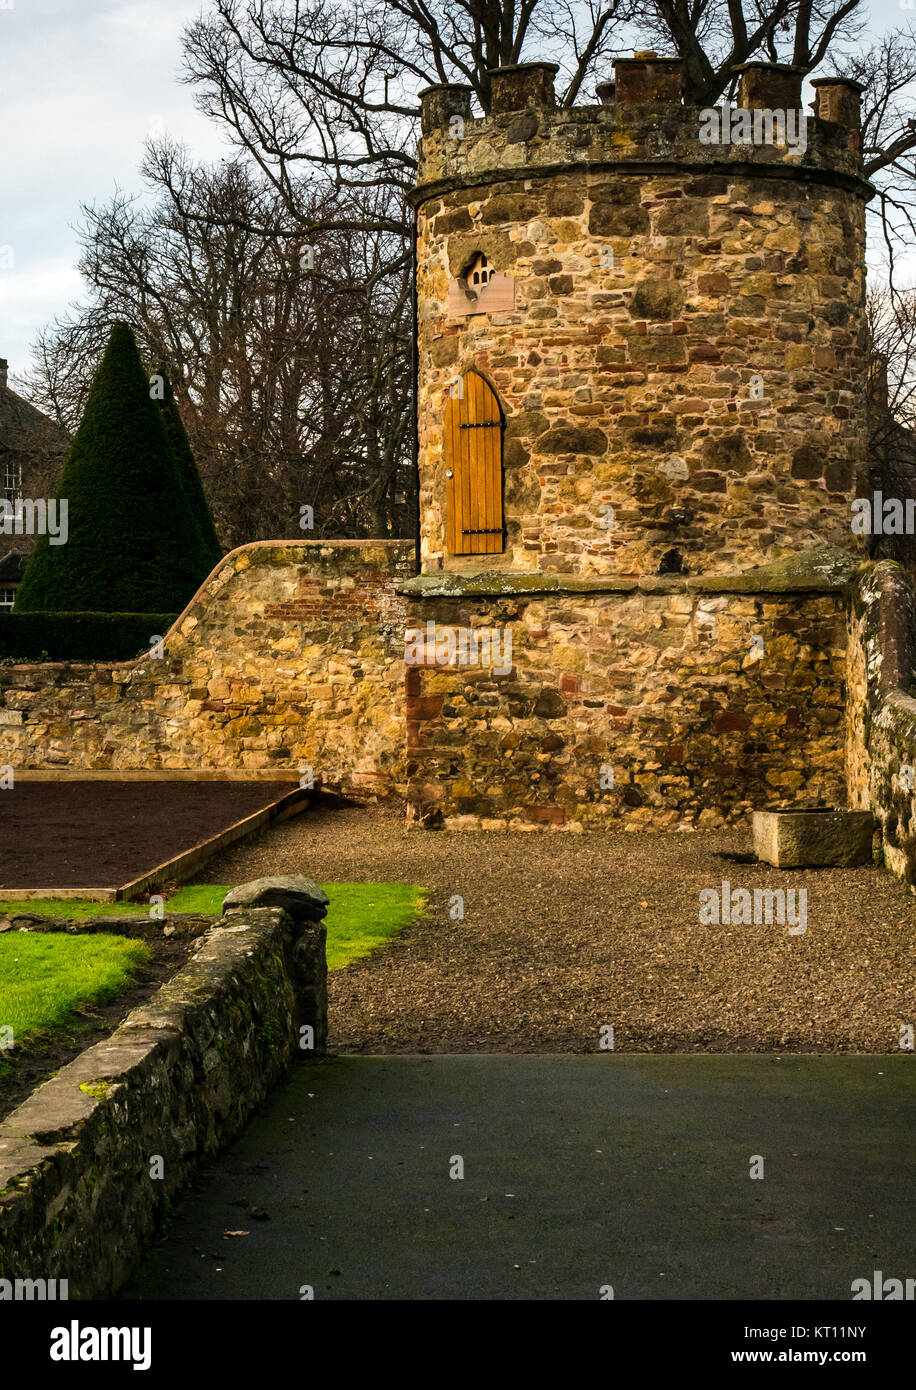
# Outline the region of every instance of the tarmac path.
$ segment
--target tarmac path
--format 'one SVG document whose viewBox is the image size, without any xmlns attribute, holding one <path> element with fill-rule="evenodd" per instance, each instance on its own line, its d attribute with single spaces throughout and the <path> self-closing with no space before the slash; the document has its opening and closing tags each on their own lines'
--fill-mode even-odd
<svg viewBox="0 0 916 1390">
<path fill-rule="evenodd" d="M 607 1055 L 344 1056 L 299 1064 L 287 1082 L 177 1208 L 174 1226 L 123 1296 L 144 1299 L 301 1299 L 311 1289 L 315 1299 L 598 1300 L 610 1285 L 615 1299 L 849 1299 L 855 1278 L 914 1277 L 912 1222 L 916 1073 L 912 1056 Z"/>
</svg>

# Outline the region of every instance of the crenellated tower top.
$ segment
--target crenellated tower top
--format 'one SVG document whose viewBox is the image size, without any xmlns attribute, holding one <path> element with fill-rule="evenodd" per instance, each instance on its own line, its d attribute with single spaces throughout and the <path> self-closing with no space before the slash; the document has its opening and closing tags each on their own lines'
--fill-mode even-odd
<svg viewBox="0 0 916 1390">
<path fill-rule="evenodd" d="M 860 83 L 840 77 L 816 78 L 812 114 L 802 111 L 802 70 L 789 66 L 757 61 L 740 66 L 738 100 L 727 108 L 734 126 L 741 111 L 752 113 L 750 141 L 713 140 L 704 109 L 682 103 L 683 59 L 641 55 L 614 63 L 614 81 L 598 85 L 599 106 L 557 106 L 554 93 L 555 64 L 536 62 L 491 70 L 492 105 L 488 116 L 472 117 L 472 88 L 456 84 L 433 85 L 421 93 L 421 149 L 415 202 L 460 184 L 479 186 L 517 169 L 544 173 L 565 168 L 637 170 L 646 163 L 659 173 L 666 165 L 677 172 L 727 170 L 751 163 L 759 174 L 852 185 L 867 199 L 873 191 L 863 178 L 860 145 Z M 790 132 L 803 120 L 805 137 L 790 142 L 753 138 L 755 112 L 759 113 L 758 130 L 778 136 L 779 126 L 764 119 L 764 112 L 789 117 Z"/>
</svg>

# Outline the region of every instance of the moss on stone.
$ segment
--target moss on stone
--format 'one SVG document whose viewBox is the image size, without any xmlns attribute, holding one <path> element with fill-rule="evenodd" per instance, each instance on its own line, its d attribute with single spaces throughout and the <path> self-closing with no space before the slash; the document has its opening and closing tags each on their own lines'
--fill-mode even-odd
<svg viewBox="0 0 916 1390">
<path fill-rule="evenodd" d="M 94 1082 L 86 1082 L 80 1084 L 79 1089 L 85 1093 L 99 1099 L 107 1096 L 110 1089 L 110 1084 L 108 1081 L 101 1080 Z"/>
<path fill-rule="evenodd" d="M 736 571 L 690 578 L 675 576 L 580 576 L 524 571 L 435 572 L 418 575 L 397 585 L 398 594 L 416 598 L 468 597 L 477 596 L 495 597 L 545 593 L 665 593 L 672 592 L 737 593 L 833 592 L 844 590 L 851 584 L 859 569 L 859 562 L 845 551 L 825 543 L 748 571 Z"/>
<path fill-rule="evenodd" d="M 859 562 L 847 552 L 830 544 L 824 543 L 747 571 L 722 575 L 700 576 L 688 582 L 688 587 L 695 592 L 774 593 L 816 591 L 822 592 L 842 591 L 851 585 L 859 569 Z"/>
<path fill-rule="evenodd" d="M 567 593 L 629 592 L 637 590 L 638 578 L 603 577 L 593 578 L 525 571 L 491 571 L 472 573 L 440 572 L 418 575 L 395 587 L 399 594 L 421 598 L 477 596 L 498 597 L 550 592 Z"/>
</svg>

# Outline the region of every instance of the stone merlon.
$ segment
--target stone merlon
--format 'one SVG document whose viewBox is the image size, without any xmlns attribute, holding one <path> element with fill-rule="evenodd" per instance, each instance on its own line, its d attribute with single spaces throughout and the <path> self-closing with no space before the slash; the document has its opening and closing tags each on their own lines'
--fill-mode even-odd
<svg viewBox="0 0 916 1390">
<path fill-rule="evenodd" d="M 683 59 L 644 55 L 615 61 L 613 81 L 598 84 L 600 106 L 557 106 L 553 89 L 555 66 L 543 62 L 491 70 L 492 103 L 489 115 L 471 118 L 471 87 L 454 84 L 433 85 L 421 93 L 422 131 L 417 187 L 412 196 L 417 203 L 454 186 L 478 187 L 524 169 L 530 176 L 576 166 L 586 170 L 660 171 L 667 165 L 672 172 L 752 166 L 759 174 L 838 183 L 869 199 L 875 192 L 863 177 L 859 143 L 859 85 L 837 77 L 815 79 L 815 114 L 807 116 L 807 138 L 803 152 L 772 144 L 717 146 L 699 142 L 701 107 L 684 105 L 681 98 Z M 740 66 L 739 106 L 749 110 L 785 110 L 801 108 L 802 71 L 788 65 L 754 62 Z"/>
</svg>

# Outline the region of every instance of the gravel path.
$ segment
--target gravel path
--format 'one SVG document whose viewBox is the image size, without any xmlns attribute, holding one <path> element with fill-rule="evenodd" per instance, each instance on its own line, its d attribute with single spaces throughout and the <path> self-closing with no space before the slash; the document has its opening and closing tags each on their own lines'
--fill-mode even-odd
<svg viewBox="0 0 916 1390">
<path fill-rule="evenodd" d="M 237 883 L 266 874 L 304 872 L 319 880 L 394 880 L 422 884 L 431 891 L 427 913 L 387 948 L 330 976 L 331 1049 L 347 1052 L 597 1051 L 602 1026 L 612 1026 L 616 1051 L 731 1051 L 896 1052 L 902 1024 L 916 1023 L 916 902 L 891 874 L 875 868 L 782 872 L 748 860 L 749 833 L 441 833 L 406 829 L 400 808 L 320 807 L 210 862 L 206 881 Z M 790 937 L 785 926 L 700 925 L 700 890 L 721 888 L 723 879 L 736 888 L 807 888 L 807 931 Z M 464 898 L 464 920 L 452 920 L 449 906 L 454 894 Z"/>
</svg>

